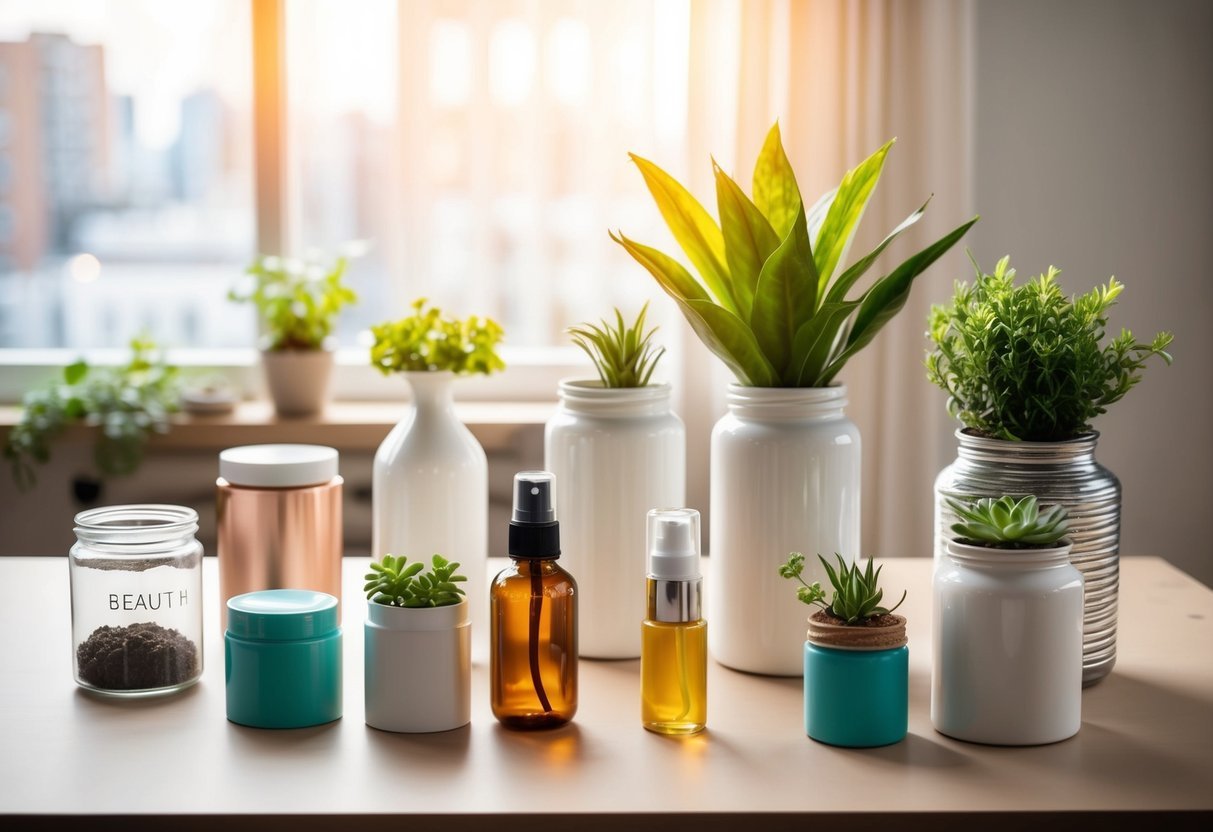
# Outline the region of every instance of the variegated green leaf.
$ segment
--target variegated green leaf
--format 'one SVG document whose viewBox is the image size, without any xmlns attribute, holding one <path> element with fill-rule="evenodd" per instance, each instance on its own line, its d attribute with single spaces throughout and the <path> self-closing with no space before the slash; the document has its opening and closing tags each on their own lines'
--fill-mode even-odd
<svg viewBox="0 0 1213 832">
<path fill-rule="evenodd" d="M 859 300 L 839 303 L 827 303 L 820 308 L 811 320 L 801 326 L 793 340 L 792 349 L 792 359 L 789 366 L 789 371 L 785 376 L 785 383 L 800 387 L 821 386 L 815 383 L 827 365 L 839 339 L 840 329 L 859 304 Z"/>
<path fill-rule="evenodd" d="M 859 278 L 863 276 L 877 258 L 892 241 L 903 232 L 914 225 L 923 215 L 930 200 L 929 198 L 922 206 L 910 215 L 885 237 L 877 247 L 844 271 L 829 289 L 825 302 L 840 302 L 845 299 L 846 294 Z"/>
<path fill-rule="evenodd" d="M 672 177 L 655 164 L 634 154 L 630 155 L 645 179 L 646 184 L 671 232 L 712 293 L 721 305 L 735 313 L 738 309 L 731 285 L 726 261 L 724 239 L 720 228 L 698 201 Z"/>
<path fill-rule="evenodd" d="M 711 342 L 707 345 L 729 365 L 741 383 L 748 386 L 768 387 L 777 385 L 777 374 L 760 347 L 752 330 L 738 316 L 709 301 L 691 300 L 684 303 L 704 324 L 711 335 Z M 688 315 L 688 320 L 695 326 L 695 321 Z M 697 328 L 701 338 L 705 335 Z"/>
<path fill-rule="evenodd" d="M 928 247 L 909 258 L 888 275 L 880 279 L 864 295 L 850 331 L 846 348 L 827 368 L 822 377 L 822 383 L 828 385 L 847 360 L 871 341 L 879 331 L 904 305 L 909 295 L 914 279 L 954 245 L 979 218 L 974 217 Z"/>
<path fill-rule="evenodd" d="M 779 371 L 785 370 L 789 362 L 795 332 L 812 318 L 815 308 L 817 283 L 812 252 L 807 235 L 805 212 L 803 204 L 798 211 L 792 227 L 777 249 L 770 255 L 762 269 L 758 282 L 749 324 L 770 363 Z"/>
<path fill-rule="evenodd" d="M 777 122 L 769 131 L 756 163 L 752 180 L 753 201 L 768 220 L 779 239 L 784 239 L 790 230 L 801 207 L 801 195 L 790 163 L 782 145 L 779 126 Z"/>
<path fill-rule="evenodd" d="M 763 265 L 781 241 L 765 217 L 736 183 L 713 161 L 719 214 L 731 284 L 738 307 L 739 316 L 746 321 L 750 317 L 754 295 Z"/>
<path fill-rule="evenodd" d="M 847 172 L 839 186 L 820 231 L 814 242 L 814 250 L 819 278 L 819 295 L 825 296 L 828 284 L 863 215 L 864 210 L 879 179 L 887 153 L 895 140 L 890 140 L 858 166 Z"/>
</svg>

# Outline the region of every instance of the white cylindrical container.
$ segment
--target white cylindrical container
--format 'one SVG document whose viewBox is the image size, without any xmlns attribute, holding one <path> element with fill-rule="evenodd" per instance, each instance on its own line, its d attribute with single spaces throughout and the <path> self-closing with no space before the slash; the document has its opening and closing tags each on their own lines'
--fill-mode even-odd
<svg viewBox="0 0 1213 832">
<path fill-rule="evenodd" d="M 412 561 L 428 562 L 434 553 L 461 564 L 460 572 L 469 578 L 464 587 L 471 609 L 474 654 L 479 662 L 487 656 L 487 528 L 488 494 L 487 460 L 484 450 L 455 414 L 452 387 L 455 375 L 448 371 L 402 373 L 412 389 L 413 403 L 408 415 L 395 426 L 376 451 L 373 472 L 373 525 L 372 556 L 379 560 L 384 554 L 405 555 Z"/>
<path fill-rule="evenodd" d="M 860 435 L 857 427 L 845 416 L 846 388 L 842 385 L 825 388 L 757 388 L 731 384 L 728 396 L 728 412 L 716 425 L 712 436 L 710 546 L 707 614 L 712 622 L 708 643 L 716 660 L 736 670 L 793 677 L 803 673 L 804 607 L 777 572 L 791 551 L 806 553 L 805 581 L 827 581 L 815 554 L 831 559 L 836 552 L 850 564 L 860 553 Z"/>
<path fill-rule="evenodd" d="M 685 429 L 680 419 L 670 410 L 670 384 L 657 384 L 636 388 L 604 388 L 599 381 L 562 381 L 559 388 L 560 406 L 545 430 L 545 468 L 555 474 L 555 503 L 561 526 L 561 562 L 576 576 L 579 590 L 579 653 L 585 657 L 619 659 L 641 656 L 639 622 L 645 618 L 645 556 L 646 518 L 650 509 L 681 507 L 685 501 Z"/>
<path fill-rule="evenodd" d="M 471 659 L 469 603 L 465 597 L 459 603 L 440 607 L 406 608 L 370 602 L 364 630 L 365 718 L 368 725 L 382 730 L 409 733 L 425 733 L 451 730 L 469 724 L 471 703 Z"/>
<path fill-rule="evenodd" d="M 1061 741 L 1077 733 L 1080 728 L 1083 663 L 1083 576 L 1069 561 L 1070 544 L 1048 549 L 998 549 L 964 544 L 952 540 L 934 577 L 934 655 L 931 707 L 932 722 L 939 732 L 966 741 L 1003 745 L 1034 745 Z"/>
</svg>

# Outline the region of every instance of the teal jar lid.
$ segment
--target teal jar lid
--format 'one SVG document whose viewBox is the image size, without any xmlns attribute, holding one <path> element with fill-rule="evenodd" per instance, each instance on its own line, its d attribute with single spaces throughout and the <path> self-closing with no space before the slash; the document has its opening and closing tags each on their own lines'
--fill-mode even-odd
<svg viewBox="0 0 1213 832">
<path fill-rule="evenodd" d="M 336 631 L 338 627 L 337 599 L 329 594 L 312 590 L 274 589 L 247 593 L 230 598 L 227 602 L 228 616 L 228 633 L 234 637 L 258 641 L 288 641 L 317 638 Z"/>
</svg>

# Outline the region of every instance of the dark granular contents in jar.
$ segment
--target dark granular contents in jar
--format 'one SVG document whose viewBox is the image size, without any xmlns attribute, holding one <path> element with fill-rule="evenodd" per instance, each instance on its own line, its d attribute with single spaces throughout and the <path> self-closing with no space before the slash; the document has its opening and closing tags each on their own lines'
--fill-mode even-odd
<svg viewBox="0 0 1213 832">
<path fill-rule="evenodd" d="M 197 675 L 199 666 L 198 650 L 195 644 L 175 629 L 167 629 L 150 621 L 122 627 L 101 626 L 77 647 L 77 661 L 80 678 L 94 687 L 107 690 L 138 690 L 165 687 L 182 683 Z"/>
</svg>

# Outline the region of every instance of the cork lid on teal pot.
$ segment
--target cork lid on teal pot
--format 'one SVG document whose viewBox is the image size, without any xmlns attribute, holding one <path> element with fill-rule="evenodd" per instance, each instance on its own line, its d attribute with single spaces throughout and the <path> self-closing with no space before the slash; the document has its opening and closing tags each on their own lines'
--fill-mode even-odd
<svg viewBox="0 0 1213 832">
<path fill-rule="evenodd" d="M 228 599 L 228 633 L 234 637 L 256 641 L 288 641 L 318 638 L 338 629 L 337 600 L 333 595 L 317 591 L 292 589 L 259 590 Z"/>
</svg>

